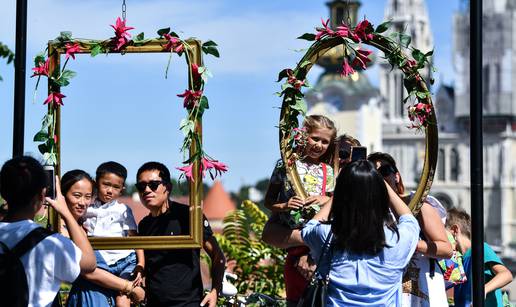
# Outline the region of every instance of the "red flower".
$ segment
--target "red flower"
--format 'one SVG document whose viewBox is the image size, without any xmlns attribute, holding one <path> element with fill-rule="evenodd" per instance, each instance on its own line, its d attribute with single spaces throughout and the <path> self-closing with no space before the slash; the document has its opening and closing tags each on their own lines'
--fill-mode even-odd
<svg viewBox="0 0 516 307">
<path fill-rule="evenodd" d="M 126 27 L 125 22 L 126 24 L 126 21 L 122 21 L 119 16 L 116 21 L 116 25 L 111 25 L 111 26 L 115 31 L 115 36 L 112 40 L 116 45 L 113 50 L 120 50 L 123 46 L 127 44 L 131 36 L 127 31 L 135 28 L 131 27 Z"/>
<path fill-rule="evenodd" d="M 201 162 L 202 176 L 205 177 L 206 170 L 208 170 L 214 168 L 214 166 L 211 160 L 206 159 L 208 158 L 203 157 L 201 160 Z"/>
<path fill-rule="evenodd" d="M 350 31 L 348 27 L 344 24 L 343 24 L 339 26 L 338 25 L 336 33 L 335 34 L 342 37 L 347 37 L 350 33 Z"/>
<path fill-rule="evenodd" d="M 54 108 L 57 108 L 58 105 L 64 105 L 62 101 L 62 98 L 66 97 L 66 96 L 58 92 L 51 92 L 47 98 L 44 102 L 44 104 L 53 103 Z"/>
<path fill-rule="evenodd" d="M 45 62 L 41 62 L 35 67 L 31 69 L 34 71 L 34 72 L 32 76 L 30 77 L 39 76 L 47 76 L 48 78 L 49 72 L 49 60 L 48 58 Z"/>
<path fill-rule="evenodd" d="M 75 60 L 75 53 L 80 52 L 80 47 L 79 43 L 70 44 L 72 43 L 68 43 L 65 45 L 66 51 L 66 58 L 67 60 L 70 56 L 71 57 Z"/>
<path fill-rule="evenodd" d="M 192 74 L 194 78 L 194 79 L 198 79 L 201 75 L 199 72 L 199 66 L 197 64 L 193 63 L 191 65 L 192 70 Z"/>
<path fill-rule="evenodd" d="M 355 73 L 355 71 L 349 64 L 348 60 L 346 59 L 345 58 L 343 62 L 341 76 L 347 76 Z"/>
<path fill-rule="evenodd" d="M 367 63 L 371 62 L 371 60 L 368 56 L 373 52 L 369 50 L 365 50 L 359 49 L 356 52 L 355 57 L 351 65 L 355 68 L 361 68 L 365 70 L 367 66 Z"/>
<path fill-rule="evenodd" d="M 306 82 L 302 80 L 298 80 L 293 74 L 293 71 L 289 69 L 290 70 L 287 70 L 288 79 L 287 82 L 293 86 L 295 88 L 299 90 L 305 83 Z"/>
<path fill-rule="evenodd" d="M 184 98 L 184 107 L 188 109 L 190 109 L 196 106 L 198 101 L 202 97 L 203 93 L 203 91 L 202 90 L 196 91 L 188 90 L 184 90 L 186 91 L 181 94 L 179 94 L 176 96 Z"/>
<path fill-rule="evenodd" d="M 356 26 L 354 32 L 358 38 L 362 41 L 367 41 L 373 39 L 373 28 L 371 24 L 368 20 L 363 20 Z"/>
<path fill-rule="evenodd" d="M 330 20 L 328 18 L 325 23 L 325 21 L 321 19 L 323 27 L 324 28 L 317 28 L 315 29 L 319 32 L 316 35 L 316 40 L 319 40 L 327 36 L 334 36 L 335 32 L 328 26 Z"/>
<path fill-rule="evenodd" d="M 177 169 L 182 172 L 184 173 L 180 176 L 183 176 L 183 174 L 186 178 L 192 182 L 194 182 L 193 173 L 193 163 L 180 168 L 175 168 Z"/>
<path fill-rule="evenodd" d="M 179 38 L 172 36 L 169 34 L 164 34 L 165 39 L 169 40 L 168 41 L 167 44 L 163 47 L 165 51 L 171 51 L 181 55 L 184 50 L 184 47 L 182 43 Z"/>
<path fill-rule="evenodd" d="M 54 138 L 54 143 L 57 144 L 58 140 L 58 136 L 56 135 L 54 135 L 53 140 Z"/>
</svg>

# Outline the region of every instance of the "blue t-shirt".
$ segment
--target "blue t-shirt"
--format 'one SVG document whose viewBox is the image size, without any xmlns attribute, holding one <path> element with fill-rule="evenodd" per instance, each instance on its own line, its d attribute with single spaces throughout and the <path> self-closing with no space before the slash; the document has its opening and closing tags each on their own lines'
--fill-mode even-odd
<svg viewBox="0 0 516 307">
<path fill-rule="evenodd" d="M 454 286 L 454 301 L 456 307 L 469 307 L 472 301 L 471 297 L 472 285 L 471 281 L 472 279 L 472 269 L 471 248 L 463 255 L 463 264 L 467 277 L 467 282 Z M 488 283 L 494 276 L 494 275 L 490 268 L 496 264 L 503 264 L 501 260 L 487 243 L 484 243 L 484 267 L 485 283 Z M 503 307 L 502 298 L 502 294 L 500 288 L 487 294 L 485 302 L 485 307 Z"/>
<path fill-rule="evenodd" d="M 415 250 L 419 237 L 420 228 L 416 219 L 410 213 L 400 217 L 398 225 L 399 239 L 396 233 L 384 226 L 386 243 L 389 247 L 384 248 L 380 253 L 374 256 L 368 255 L 358 255 L 349 253 L 344 250 L 333 249 L 332 254 L 330 277 L 328 292 L 327 306 L 399 306 L 401 302 L 401 282 L 404 269 L 410 260 Z M 301 231 L 303 239 L 310 249 L 313 257 L 317 263 L 320 256 L 324 242 L 331 229 L 331 225 L 321 223 L 315 220 L 310 220 Z M 328 267 L 323 258 L 321 262 L 321 267 Z"/>
</svg>

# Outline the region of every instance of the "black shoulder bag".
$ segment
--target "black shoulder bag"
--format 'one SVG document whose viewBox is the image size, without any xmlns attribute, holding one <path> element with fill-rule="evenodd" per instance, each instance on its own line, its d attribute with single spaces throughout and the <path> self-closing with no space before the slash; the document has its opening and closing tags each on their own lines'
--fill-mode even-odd
<svg viewBox="0 0 516 307">
<path fill-rule="evenodd" d="M 327 290 L 329 282 L 329 275 L 331 267 L 332 250 L 331 245 L 332 234 L 331 229 L 324 243 L 321 253 L 321 256 L 319 257 L 316 270 L 309 285 L 307 287 L 302 297 L 298 302 L 297 307 L 321 307 L 326 306 Z M 326 252 L 329 257 L 327 267 L 323 269 L 320 265 L 322 260 L 325 256 Z"/>
</svg>

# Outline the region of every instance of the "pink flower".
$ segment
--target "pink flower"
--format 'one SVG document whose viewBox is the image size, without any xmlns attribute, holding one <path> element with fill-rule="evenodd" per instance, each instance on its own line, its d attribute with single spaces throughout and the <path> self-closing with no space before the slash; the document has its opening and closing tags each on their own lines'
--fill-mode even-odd
<svg viewBox="0 0 516 307">
<path fill-rule="evenodd" d="M 355 71 L 349 64 L 348 60 L 346 59 L 345 58 L 343 62 L 341 76 L 346 76 L 351 75 L 355 73 Z"/>
<path fill-rule="evenodd" d="M 70 44 L 72 43 L 68 43 L 65 45 L 66 51 L 66 58 L 67 60 L 70 56 L 71 57 L 75 60 L 75 53 L 80 52 L 80 47 L 79 43 Z"/>
<path fill-rule="evenodd" d="M 66 96 L 58 92 L 51 92 L 47 98 L 44 102 L 44 104 L 53 103 L 54 108 L 57 108 L 58 105 L 64 105 L 62 101 L 62 98 L 66 97 Z"/>
<path fill-rule="evenodd" d="M 408 60 L 406 65 L 410 68 L 415 67 L 417 64 L 418 63 L 414 60 L 410 59 Z"/>
<path fill-rule="evenodd" d="M 373 33 L 372 35 L 373 29 L 371 23 L 367 20 L 363 20 L 356 26 L 354 32 L 358 38 L 362 41 L 367 41 L 373 39 Z"/>
<path fill-rule="evenodd" d="M 203 179 L 205 176 L 206 170 L 208 170 L 214 168 L 214 166 L 211 160 L 206 159 L 208 158 L 203 157 L 201 160 L 201 166 Z"/>
<path fill-rule="evenodd" d="M 119 16 L 116 21 L 116 25 L 111 25 L 111 26 L 115 31 L 115 36 L 112 40 L 116 45 L 113 50 L 119 50 L 125 45 L 129 42 L 129 39 L 131 36 L 127 31 L 135 28 L 131 27 L 126 27 L 126 21 L 122 21 Z"/>
<path fill-rule="evenodd" d="M 184 98 L 184 107 L 188 109 L 190 109 L 196 106 L 198 101 L 202 97 L 203 93 L 203 91 L 202 90 L 196 91 L 188 90 L 184 90 L 186 91 L 181 94 L 179 94 L 176 96 Z"/>
<path fill-rule="evenodd" d="M 223 172 L 227 172 L 228 170 L 228 166 L 221 162 L 214 160 L 211 161 L 211 162 L 216 173 L 214 177 L 218 176 L 217 175 L 221 176 Z"/>
<path fill-rule="evenodd" d="M 180 168 L 175 168 L 182 172 L 185 177 L 192 182 L 194 182 L 193 173 L 193 164 L 193 163 Z"/>
<path fill-rule="evenodd" d="M 54 140 L 54 144 L 57 144 L 58 140 L 58 136 L 56 135 L 55 134 L 53 138 Z"/>
<path fill-rule="evenodd" d="M 346 25 L 342 24 L 342 25 L 337 27 L 337 32 L 336 30 L 335 34 L 342 37 L 346 37 L 348 36 L 350 32 L 348 27 Z"/>
<path fill-rule="evenodd" d="M 287 72 L 288 78 L 287 82 L 293 86 L 295 88 L 299 90 L 305 83 L 305 81 L 299 80 L 293 75 L 293 71 L 292 70 L 288 70 Z"/>
<path fill-rule="evenodd" d="M 31 69 L 34 71 L 34 72 L 32 76 L 30 77 L 39 76 L 47 76 L 48 78 L 49 72 L 49 60 L 48 58 L 45 62 L 41 62 L 35 67 Z"/>
<path fill-rule="evenodd" d="M 180 40 L 176 37 L 172 36 L 169 34 L 164 34 L 165 39 L 169 40 L 168 41 L 167 44 L 163 47 L 165 51 L 171 51 L 181 55 L 184 50 L 184 47 Z"/>
<path fill-rule="evenodd" d="M 302 127 L 304 128 L 295 128 L 293 129 L 294 135 L 294 140 L 298 141 L 301 140 L 306 132 L 306 128 Z"/>
<path fill-rule="evenodd" d="M 324 28 L 317 28 L 315 29 L 319 32 L 316 35 L 316 40 L 319 40 L 327 36 L 334 36 L 335 32 L 328 26 L 330 20 L 328 18 L 325 23 L 325 21 L 321 19 L 323 27 Z"/>
<path fill-rule="evenodd" d="M 358 67 L 365 70 L 367 66 L 367 63 L 371 62 L 371 60 L 368 56 L 373 52 L 369 50 L 365 50 L 360 49 L 356 50 L 355 58 L 352 63 L 353 68 L 358 68 Z"/>
</svg>

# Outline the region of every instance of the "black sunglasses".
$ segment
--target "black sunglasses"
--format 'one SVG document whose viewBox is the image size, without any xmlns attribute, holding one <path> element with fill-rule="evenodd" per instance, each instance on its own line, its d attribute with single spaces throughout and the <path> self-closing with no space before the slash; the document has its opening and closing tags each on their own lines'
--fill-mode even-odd
<svg viewBox="0 0 516 307">
<path fill-rule="evenodd" d="M 143 193 L 145 190 L 147 186 L 154 192 L 155 191 L 156 191 L 160 184 L 164 184 L 164 182 L 160 180 L 152 180 L 148 182 L 139 182 L 135 184 L 135 186 L 140 193 Z"/>
<path fill-rule="evenodd" d="M 396 174 L 397 172 L 397 171 L 394 167 L 390 165 L 385 164 L 381 166 L 376 170 L 384 177 L 386 177 L 392 174 Z"/>
</svg>

